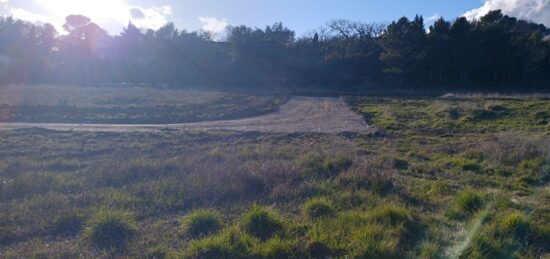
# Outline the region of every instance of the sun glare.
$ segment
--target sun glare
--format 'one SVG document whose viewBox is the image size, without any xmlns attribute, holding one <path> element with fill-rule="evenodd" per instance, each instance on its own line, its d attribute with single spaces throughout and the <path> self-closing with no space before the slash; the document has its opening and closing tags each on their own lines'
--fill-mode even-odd
<svg viewBox="0 0 550 259">
<path fill-rule="evenodd" d="M 115 21 L 122 24 L 126 23 L 130 20 L 129 7 L 123 0 L 92 0 L 94 1 L 86 0 L 36 0 L 37 3 L 44 9 L 47 14 L 56 19 L 62 19 L 71 14 L 81 14 L 89 17 L 96 22 L 104 22 Z"/>
</svg>

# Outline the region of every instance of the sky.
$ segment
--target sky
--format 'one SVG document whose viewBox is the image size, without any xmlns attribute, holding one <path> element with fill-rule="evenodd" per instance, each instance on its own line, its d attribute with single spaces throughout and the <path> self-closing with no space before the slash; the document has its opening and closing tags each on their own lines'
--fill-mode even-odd
<svg viewBox="0 0 550 259">
<path fill-rule="evenodd" d="M 504 13 L 550 26 L 550 0 L 383 0 L 230 0 L 62 0 L 0 0 L 0 15 L 13 17 L 37 23 L 51 23 L 60 30 L 66 16 L 70 14 L 81 14 L 89 17 L 95 22 L 112 34 L 119 33 L 130 21 L 138 27 L 157 29 L 167 22 L 174 22 L 177 28 L 190 31 L 203 30 L 216 34 L 223 32 L 227 25 L 245 25 L 253 27 L 263 27 L 280 21 L 300 35 L 304 35 L 334 19 L 344 19 L 367 22 L 389 22 L 403 16 L 412 17 L 417 14 L 423 15 L 428 24 L 442 16 L 449 20 L 463 15 L 470 19 L 476 19 L 493 9 L 502 9 Z"/>
</svg>

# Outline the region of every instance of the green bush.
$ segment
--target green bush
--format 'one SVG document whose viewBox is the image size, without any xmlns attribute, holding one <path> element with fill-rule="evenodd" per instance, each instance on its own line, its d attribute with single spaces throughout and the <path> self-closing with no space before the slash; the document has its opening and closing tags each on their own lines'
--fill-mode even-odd
<svg viewBox="0 0 550 259">
<path fill-rule="evenodd" d="M 481 195 L 477 193 L 470 190 L 465 190 L 456 197 L 455 201 L 455 205 L 457 209 L 458 209 L 460 213 L 469 214 L 476 212 L 482 208 L 484 203 Z"/>
<path fill-rule="evenodd" d="M 216 211 L 199 209 L 192 212 L 183 218 L 180 229 L 185 233 L 193 238 L 197 238 L 214 234 L 219 231 L 222 225 L 222 222 L 220 213 Z"/>
<path fill-rule="evenodd" d="M 83 237 L 88 242 L 90 246 L 101 249 L 123 249 L 135 236 L 138 229 L 137 223 L 136 223 L 132 214 L 124 211 L 120 211 L 104 209 L 98 212 L 94 215 L 86 222 L 86 226 Z"/>
<path fill-rule="evenodd" d="M 250 249 L 255 244 L 254 240 L 245 234 L 241 233 L 237 228 L 230 228 L 225 230 L 221 233 L 198 240 L 192 241 L 185 252 L 183 258 L 245 258 L 250 257 L 251 252 Z"/>
<path fill-rule="evenodd" d="M 254 205 L 244 216 L 243 222 L 243 226 L 246 231 L 250 234 L 262 240 L 266 240 L 272 237 L 274 234 L 283 229 L 283 224 L 276 212 L 269 208 Z"/>
<path fill-rule="evenodd" d="M 303 206 L 303 212 L 306 217 L 310 219 L 316 219 L 334 216 L 335 212 L 335 211 L 332 205 L 327 199 L 321 198 L 317 198 L 307 201 Z"/>
</svg>

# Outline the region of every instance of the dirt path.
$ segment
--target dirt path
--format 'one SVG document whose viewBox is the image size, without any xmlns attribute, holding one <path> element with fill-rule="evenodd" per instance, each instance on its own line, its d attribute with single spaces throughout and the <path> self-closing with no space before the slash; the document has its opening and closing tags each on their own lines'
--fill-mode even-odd
<svg viewBox="0 0 550 259">
<path fill-rule="evenodd" d="M 336 133 L 345 132 L 363 132 L 368 128 L 367 124 L 362 120 L 361 116 L 351 111 L 342 99 L 332 98 L 294 97 L 289 102 L 282 106 L 278 112 L 258 117 L 235 120 L 177 124 L 132 125 L 110 124 L 74 124 L 52 123 L 0 123 L 0 130 L 8 130 L 28 128 L 40 128 L 65 131 L 119 132 L 157 131 L 174 130 L 223 130 L 246 131 L 275 132 L 285 133 L 304 132 Z"/>
</svg>

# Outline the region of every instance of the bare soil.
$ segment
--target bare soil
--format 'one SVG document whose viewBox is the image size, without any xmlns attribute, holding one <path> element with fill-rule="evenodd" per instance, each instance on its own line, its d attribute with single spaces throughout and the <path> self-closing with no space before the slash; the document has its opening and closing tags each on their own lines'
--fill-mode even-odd
<svg viewBox="0 0 550 259">
<path fill-rule="evenodd" d="M 144 124 L 75 124 L 53 123 L 0 123 L 0 130 L 8 130 L 30 128 L 39 128 L 64 131 L 118 132 L 155 131 L 186 130 L 220 130 L 243 131 L 273 132 L 284 133 L 307 132 L 332 133 L 351 132 L 362 132 L 367 130 L 368 126 L 363 120 L 361 116 L 353 112 L 342 99 L 338 98 L 294 97 L 284 105 L 277 112 L 262 116 L 250 118 L 234 120 L 200 122 L 196 123 L 170 124 L 152 124 L 148 125 Z"/>
</svg>

